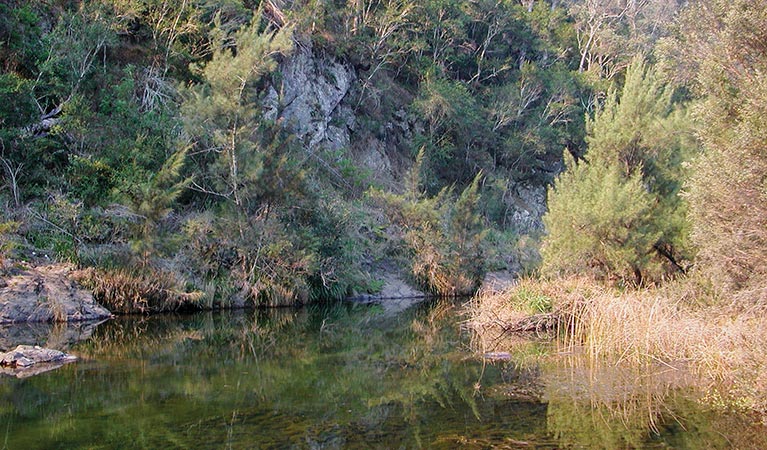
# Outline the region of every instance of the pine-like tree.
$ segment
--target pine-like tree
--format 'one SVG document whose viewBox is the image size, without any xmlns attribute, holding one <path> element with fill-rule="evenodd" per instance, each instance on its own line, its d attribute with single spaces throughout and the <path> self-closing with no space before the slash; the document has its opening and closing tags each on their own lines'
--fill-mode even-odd
<svg viewBox="0 0 767 450">
<path fill-rule="evenodd" d="M 694 148 L 683 111 L 675 109 L 670 92 L 642 59 L 636 59 L 628 69 L 621 93 L 611 92 L 605 104 L 588 123 L 588 150 L 583 161 L 578 164 L 571 162 L 549 191 L 549 211 L 544 218 L 549 234 L 543 241 L 544 272 L 576 272 L 583 263 L 594 270 L 598 277 L 616 278 L 637 283 L 660 278 L 669 272 L 684 271 L 683 262 L 691 257 L 687 240 L 686 206 L 679 194 L 685 175 L 684 164 Z"/>
<path fill-rule="evenodd" d="M 695 110 L 699 134 L 704 148 L 703 155 L 694 163 L 689 188 L 690 215 L 693 225 L 692 237 L 698 248 L 698 265 L 718 286 L 736 294 L 735 298 L 745 304 L 764 303 L 767 299 L 767 121 L 767 15 L 767 1 L 763 0 L 707 0 L 694 3 L 700 8 L 690 8 L 681 21 L 681 32 L 667 48 L 674 73 L 678 74 L 703 98 Z"/>
</svg>

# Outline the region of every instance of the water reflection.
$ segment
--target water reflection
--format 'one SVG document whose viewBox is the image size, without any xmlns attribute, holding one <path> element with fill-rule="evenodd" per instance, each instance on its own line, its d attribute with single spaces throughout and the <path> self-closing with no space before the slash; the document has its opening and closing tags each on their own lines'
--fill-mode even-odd
<svg viewBox="0 0 767 450">
<path fill-rule="evenodd" d="M 520 345 L 509 361 L 490 363 L 474 357 L 459 326 L 456 309 L 449 301 L 409 309 L 402 314 L 389 314 L 381 307 L 345 305 L 323 308 L 119 319 L 100 325 L 91 338 L 69 349 L 83 360 L 52 373 L 24 380 L 0 379 L 0 423 L 7 448 L 233 448 L 468 448 L 622 448 L 672 445 L 676 448 L 728 448 L 716 433 L 735 425 L 746 427 L 731 416 L 707 412 L 685 390 L 683 379 L 663 384 L 657 379 L 646 379 L 650 390 L 635 388 L 638 375 L 593 370 L 574 359 L 553 358 L 554 364 L 540 364 L 550 347 L 543 342 Z"/>
<path fill-rule="evenodd" d="M 95 322 L 49 323 L 25 323 L 0 325 L 0 352 L 6 352 L 21 344 L 26 345 L 38 345 L 63 351 L 69 349 L 72 345 L 90 338 L 98 326 L 105 321 Z"/>
<path fill-rule="evenodd" d="M 549 431 L 563 446 L 600 449 L 641 448 L 688 448 L 692 449 L 765 448 L 764 428 L 751 417 L 731 411 L 716 410 L 702 401 L 702 393 L 696 383 L 697 379 L 686 370 L 683 363 L 668 364 L 657 362 L 649 362 L 643 365 L 622 363 L 613 361 L 597 361 L 578 354 L 553 359 L 552 368 L 545 371 L 546 397 L 548 408 L 547 416 Z"/>
</svg>

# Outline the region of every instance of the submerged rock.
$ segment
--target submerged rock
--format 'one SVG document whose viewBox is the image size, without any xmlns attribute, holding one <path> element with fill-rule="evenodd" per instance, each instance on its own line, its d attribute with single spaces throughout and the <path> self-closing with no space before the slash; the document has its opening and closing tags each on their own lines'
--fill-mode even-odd
<svg viewBox="0 0 767 450">
<path fill-rule="evenodd" d="M 33 364 L 45 363 L 73 362 L 77 359 L 75 356 L 56 350 L 44 348 L 37 346 L 19 345 L 14 349 L 0 355 L 0 366 L 15 368 L 32 366 Z"/>
<path fill-rule="evenodd" d="M 5 285 L 0 290 L 0 324 L 28 322 L 64 322 L 98 320 L 111 317 L 111 313 L 95 301 L 91 293 L 79 287 L 69 276 L 72 271 L 72 266 L 60 264 L 24 269 L 14 275 L 3 280 Z"/>
<path fill-rule="evenodd" d="M 44 348 L 37 346 L 19 345 L 13 350 L 6 353 L 0 354 L 0 374 L 12 376 L 19 378 L 24 378 L 57 369 L 65 364 L 76 361 L 77 357 L 60 351 Z"/>
</svg>

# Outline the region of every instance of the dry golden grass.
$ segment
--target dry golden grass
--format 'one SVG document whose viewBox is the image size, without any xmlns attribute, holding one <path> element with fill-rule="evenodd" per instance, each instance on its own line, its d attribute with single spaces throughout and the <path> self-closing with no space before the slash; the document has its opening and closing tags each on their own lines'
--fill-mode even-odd
<svg viewBox="0 0 767 450">
<path fill-rule="evenodd" d="M 469 317 L 465 324 L 475 332 L 477 348 L 487 351 L 492 351 L 506 344 L 514 344 L 517 340 L 506 332 L 510 326 L 534 314 L 552 310 L 558 314 L 565 304 L 569 310 L 584 304 L 589 297 L 602 293 L 606 289 L 584 278 L 572 278 L 564 282 L 524 278 L 519 280 L 510 288 L 501 292 L 480 292 L 468 305 Z"/>
<path fill-rule="evenodd" d="M 583 353 L 594 362 L 639 366 L 662 365 L 674 370 L 688 370 L 696 376 L 711 402 L 719 405 L 741 407 L 767 414 L 767 319 L 756 310 L 736 310 L 717 306 L 717 301 L 698 298 L 704 291 L 692 281 L 676 283 L 664 288 L 619 291 L 582 278 L 555 280 L 522 280 L 508 291 L 498 294 L 478 296 L 470 306 L 470 318 L 466 324 L 476 332 L 475 346 L 481 351 L 497 350 L 504 345 L 509 324 L 531 314 L 519 300 L 545 296 L 552 300 L 552 309 L 561 319 L 556 341 L 561 353 Z"/>
<path fill-rule="evenodd" d="M 162 271 L 153 271 L 147 274 L 137 270 L 123 269 L 99 270 L 90 268 L 79 272 L 75 274 L 76 280 L 92 291 L 96 300 L 113 313 L 126 314 L 158 312 L 177 310 L 184 307 L 195 306 L 204 295 L 200 292 L 186 292 L 173 274 Z"/>
</svg>

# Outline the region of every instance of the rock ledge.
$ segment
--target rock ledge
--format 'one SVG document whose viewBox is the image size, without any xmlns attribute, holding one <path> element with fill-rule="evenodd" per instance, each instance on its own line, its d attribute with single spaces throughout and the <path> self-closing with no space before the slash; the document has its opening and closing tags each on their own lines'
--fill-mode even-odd
<svg viewBox="0 0 767 450">
<path fill-rule="evenodd" d="M 72 362 L 78 359 L 74 356 L 60 351 L 44 348 L 37 346 L 19 345 L 14 349 L 0 355 L 0 366 L 15 368 L 24 368 L 29 367 L 35 364 L 46 363 L 63 363 Z"/>
<path fill-rule="evenodd" d="M 91 293 L 80 288 L 69 276 L 73 269 L 70 265 L 54 264 L 21 270 L 12 276 L 4 278 L 0 284 L 0 324 L 31 322 L 67 322 L 97 320 L 111 317 L 111 313 L 96 302 Z"/>
</svg>

